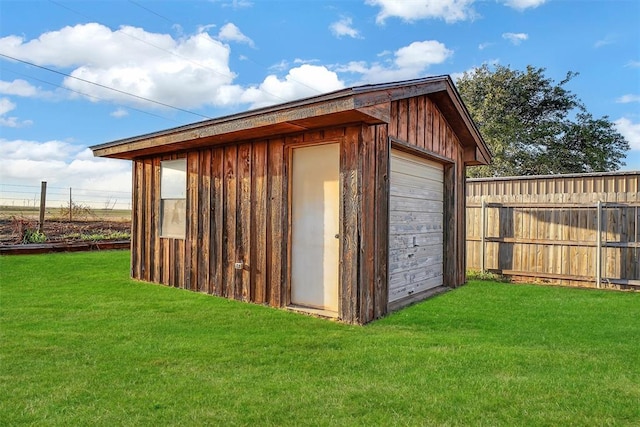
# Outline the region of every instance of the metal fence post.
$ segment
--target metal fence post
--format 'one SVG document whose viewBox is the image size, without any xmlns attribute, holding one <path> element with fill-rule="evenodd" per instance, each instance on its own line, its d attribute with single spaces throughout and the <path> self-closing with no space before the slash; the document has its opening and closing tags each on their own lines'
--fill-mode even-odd
<svg viewBox="0 0 640 427">
<path fill-rule="evenodd" d="M 47 182 L 42 180 L 41 185 L 40 206 L 39 221 L 39 225 L 38 229 L 40 233 L 43 233 L 43 229 L 45 217 L 45 213 L 46 195 Z"/>
<path fill-rule="evenodd" d="M 485 243 L 486 221 L 486 202 L 483 197 L 481 204 L 481 241 L 480 262 L 481 272 L 484 273 L 486 269 L 485 262 Z"/>
<path fill-rule="evenodd" d="M 602 258 L 602 202 L 598 200 L 597 205 L 597 220 L 596 251 L 596 263 L 595 267 L 596 273 L 596 287 L 601 289 L 601 280 L 602 274 L 601 270 Z"/>
</svg>

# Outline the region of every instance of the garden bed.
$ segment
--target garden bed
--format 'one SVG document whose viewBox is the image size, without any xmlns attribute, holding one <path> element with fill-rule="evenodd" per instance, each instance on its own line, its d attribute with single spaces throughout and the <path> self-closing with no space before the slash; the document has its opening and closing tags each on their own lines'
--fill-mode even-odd
<svg viewBox="0 0 640 427">
<path fill-rule="evenodd" d="M 115 241 L 128 241 L 130 237 L 130 221 L 107 220 L 99 219 L 71 221 L 49 220 L 44 223 L 42 234 L 38 233 L 38 221 L 30 218 L 13 217 L 6 219 L 0 219 L 0 247 L 12 246 L 55 245 L 61 246 L 73 244 L 82 244 L 89 245 L 96 242 Z"/>
</svg>

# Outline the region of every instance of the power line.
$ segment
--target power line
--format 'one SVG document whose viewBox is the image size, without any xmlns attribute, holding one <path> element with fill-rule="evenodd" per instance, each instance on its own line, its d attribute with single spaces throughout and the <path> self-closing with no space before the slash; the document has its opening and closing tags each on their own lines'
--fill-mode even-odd
<svg viewBox="0 0 640 427">
<path fill-rule="evenodd" d="M 221 76 L 229 78 L 233 78 L 234 76 L 219 71 L 206 65 L 163 48 L 126 32 L 120 30 L 119 32 L 143 43 L 165 52 L 171 55 L 189 62 L 200 67 L 208 69 Z M 90 20 L 97 22 L 99 21 L 83 13 L 62 4 L 54 0 L 49 0 L 50 2 Z M 258 86 L 255 86 L 257 90 L 267 95 L 285 102 L 288 101 L 287 99 L 269 92 Z M 171 22 L 169 19 L 154 11 L 147 7 L 143 6 L 132 0 L 128 1 L 151 13 Z M 292 78 L 288 79 L 293 81 L 320 94 L 322 91 Z M 249 58 L 250 61 L 264 68 L 266 68 L 264 64 L 260 64 L 254 60 Z"/>
<path fill-rule="evenodd" d="M 132 0 L 128 0 L 129 2 L 139 7 L 140 8 L 145 10 L 163 19 L 172 24 L 173 24 L 172 20 L 144 6 L 137 2 Z"/>
<path fill-rule="evenodd" d="M 233 75 L 221 72 L 209 66 L 193 60 L 187 57 L 183 56 L 159 46 L 121 30 L 118 31 L 118 32 L 131 38 L 155 48 L 200 67 L 207 69 L 223 77 L 234 79 Z M 54 0 L 49 0 L 50 2 L 95 22 L 99 21 L 83 13 L 62 4 Z M 265 94 L 285 102 L 287 101 L 287 99 L 267 91 L 259 87 L 255 88 Z M 144 8 L 152 13 L 157 14 L 149 9 L 148 8 Z M 320 91 L 314 88 L 310 88 L 320 93 Z M 297 82 L 300 84 L 305 85 L 299 82 Z"/>
<path fill-rule="evenodd" d="M 93 95 L 89 94 L 79 91 L 60 85 L 37 78 L 30 75 L 19 72 L 9 69 L 0 66 L 0 68 L 11 73 L 18 75 L 53 86 L 75 93 L 91 98 L 102 101 L 109 102 L 109 101 L 103 98 Z M 148 115 L 167 120 L 180 124 L 182 122 L 163 116 L 159 115 L 143 110 L 133 107 L 117 103 L 113 103 L 118 106 L 140 112 Z"/>
<path fill-rule="evenodd" d="M 204 115 L 178 107 L 137 95 L 98 83 L 77 77 L 33 63 L 28 61 L 22 60 L 0 52 L 0 56 L 35 67 L 54 73 L 90 84 L 109 90 L 116 92 L 142 100 L 148 102 L 194 115 L 207 119 L 211 119 L 211 117 Z"/>
<path fill-rule="evenodd" d="M 139 7 L 172 23 L 172 21 L 160 14 L 132 0 L 127 0 L 131 3 Z M 323 92 L 314 87 L 308 85 L 304 83 L 289 76 L 289 80 L 295 82 L 300 85 L 308 88 L 320 94 Z M 268 92 L 258 87 L 257 89 L 262 92 L 270 96 L 286 101 L 287 100 L 274 94 Z M 251 62 L 265 69 L 268 69 L 268 67 L 248 57 L 246 59 Z M 173 52 L 168 51 L 168 52 L 173 54 Z M 140 41 L 147 42 L 142 40 Z M 165 49 L 159 48 L 163 50 Z"/>
</svg>

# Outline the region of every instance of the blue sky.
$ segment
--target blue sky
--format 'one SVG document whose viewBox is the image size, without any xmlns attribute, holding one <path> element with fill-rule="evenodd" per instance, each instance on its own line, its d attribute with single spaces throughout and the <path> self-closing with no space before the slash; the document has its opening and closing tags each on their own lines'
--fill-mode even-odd
<svg viewBox="0 0 640 427">
<path fill-rule="evenodd" d="M 0 53 L 35 65 L 29 65 L 0 57 L 0 155 L 2 184 L 38 185 L 42 179 L 57 187 L 73 186 L 98 190 L 130 190 L 130 162 L 93 158 L 89 146 L 232 113 L 361 84 L 401 80 L 432 75 L 450 74 L 455 77 L 485 63 L 497 63 L 522 70 L 528 65 L 546 68 L 546 75 L 558 82 L 571 70 L 580 74 L 567 85 L 596 117 L 608 116 L 631 144 L 624 169 L 640 171 L 640 2 L 636 0 L 472 0 L 250 1 L 246 0 L 188 1 L 68 1 L 1 0 L 0 5 Z M 89 81 L 120 90 L 114 91 L 84 82 Z"/>
</svg>

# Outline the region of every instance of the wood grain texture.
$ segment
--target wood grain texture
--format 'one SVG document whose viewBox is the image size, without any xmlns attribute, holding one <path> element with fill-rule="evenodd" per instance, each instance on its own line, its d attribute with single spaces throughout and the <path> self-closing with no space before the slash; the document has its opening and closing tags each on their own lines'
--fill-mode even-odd
<svg viewBox="0 0 640 427">
<path fill-rule="evenodd" d="M 604 201 L 603 206 L 601 230 L 603 245 L 601 262 L 602 268 L 602 279 L 606 287 L 625 288 L 638 279 L 638 267 L 637 202 L 625 202 L 636 194 L 640 174 L 631 172 L 615 173 L 576 175 L 549 177 L 525 177 L 517 179 L 470 180 L 467 187 L 467 212 L 469 224 L 478 221 L 479 211 L 478 204 L 482 198 L 489 203 L 488 211 L 497 212 L 496 216 L 488 215 L 487 227 L 500 230 L 499 234 L 489 239 L 492 246 L 497 248 L 496 259 L 491 268 L 498 272 L 509 272 L 519 280 L 540 281 L 571 286 L 596 286 L 596 245 L 598 233 L 597 210 L 596 204 L 598 200 Z M 478 257 L 470 252 L 467 257 L 468 268 L 479 268 Z M 467 235 L 467 248 L 477 244 L 477 233 L 470 229 Z"/>
<path fill-rule="evenodd" d="M 267 213 L 267 222 L 268 226 L 267 235 L 267 266 L 268 270 L 267 283 L 268 288 L 266 292 L 270 306 L 281 307 L 285 302 L 283 297 L 286 287 L 286 260 L 287 248 L 286 244 L 287 202 L 285 167 L 285 160 L 284 139 L 270 140 L 268 152 L 268 160 L 267 189 L 270 208 Z"/>
<path fill-rule="evenodd" d="M 236 296 L 237 276 L 234 263 L 240 260 L 236 260 L 237 231 L 236 233 L 238 212 L 237 209 L 237 198 L 238 150 L 237 146 L 227 146 L 224 150 L 224 177 L 223 184 L 224 188 L 223 209 L 223 245 L 222 268 L 223 296 L 234 299 Z"/>
<path fill-rule="evenodd" d="M 251 252 L 252 266 L 250 279 L 252 300 L 260 305 L 267 301 L 267 217 L 268 204 L 267 183 L 268 146 L 266 141 L 260 141 L 255 143 L 253 147 L 252 190 L 253 209 L 251 211 L 252 215 L 251 228 L 252 243 Z"/>
<path fill-rule="evenodd" d="M 358 191 L 358 148 L 360 141 L 360 127 L 349 127 L 341 146 L 340 177 L 342 188 L 342 198 L 340 218 L 341 225 L 340 254 L 339 315 L 343 321 L 350 323 L 358 323 L 358 277 L 359 273 L 358 260 L 359 256 L 358 239 L 360 216 L 360 197 Z"/>
<path fill-rule="evenodd" d="M 212 162 L 210 149 L 200 151 L 199 156 L 199 170 L 197 187 L 199 204 L 198 205 L 198 225 L 197 237 L 198 241 L 197 260 L 197 275 L 198 289 L 200 292 L 211 293 L 210 263 L 211 253 L 211 226 L 212 222 L 211 195 L 211 190 L 212 186 L 211 179 L 211 168 Z"/>
<path fill-rule="evenodd" d="M 210 273 L 213 282 L 210 290 L 214 295 L 223 296 L 225 287 L 223 278 L 224 254 L 223 238 L 224 232 L 224 201 L 225 197 L 224 174 L 224 148 L 216 148 L 212 150 L 211 163 L 212 186 L 210 190 L 212 201 L 212 216 L 210 234 Z"/>
<path fill-rule="evenodd" d="M 358 183 L 361 196 L 360 221 L 361 226 L 359 244 L 359 282 L 357 286 L 359 290 L 359 315 L 361 319 L 375 319 L 375 293 L 376 287 L 375 266 L 376 256 L 375 245 L 377 210 L 376 205 L 376 192 L 377 186 L 370 183 L 376 183 L 376 129 L 372 126 L 363 126 L 361 133 L 361 138 L 359 150 L 359 174 L 361 178 Z"/>
<path fill-rule="evenodd" d="M 390 122 L 386 125 L 378 120 L 359 122 L 361 116 L 353 116 L 349 125 L 336 125 L 327 117 L 326 126 L 303 132 L 304 118 L 294 128 L 282 128 L 281 134 L 261 135 L 257 132 L 246 134 L 259 139 L 238 139 L 219 146 L 214 136 L 200 139 L 197 145 L 179 145 L 172 155 L 155 155 L 133 162 L 134 208 L 132 246 L 132 273 L 134 277 L 230 298 L 281 307 L 289 304 L 289 167 L 288 148 L 297 144 L 320 144 L 326 141 L 340 141 L 341 158 L 340 163 L 341 215 L 340 236 L 339 315 L 344 322 L 364 323 L 383 316 L 388 310 L 390 284 L 397 280 L 389 274 L 389 258 L 408 254 L 390 254 L 389 176 L 391 139 L 414 149 L 415 154 L 447 165 L 446 198 L 442 208 L 445 217 L 446 236 L 435 243 L 435 255 L 419 249 L 404 273 L 416 275 L 417 283 L 428 284 L 431 260 L 440 259 L 445 263 L 449 285 L 458 286 L 464 282 L 466 240 L 464 150 L 454 129 L 448 123 L 430 95 L 417 94 L 413 97 L 392 100 L 385 98 L 384 105 L 367 107 Z M 188 165 L 187 230 L 185 239 L 159 238 L 159 161 L 186 156 Z M 424 228 L 433 223 L 433 218 L 417 213 L 408 220 L 411 226 Z M 235 269 L 235 262 L 242 262 L 243 269 Z M 153 154 L 154 147 L 145 147 L 146 153 Z"/>
<path fill-rule="evenodd" d="M 251 249 L 252 237 L 251 233 L 252 205 L 252 145 L 247 143 L 239 145 L 238 150 L 238 204 L 237 208 L 238 214 L 236 230 L 236 252 L 235 259 L 243 263 L 243 268 L 236 271 L 237 278 L 236 279 L 237 285 L 235 298 L 244 301 L 249 301 L 252 299 L 251 292 L 251 273 L 254 267 L 251 257 Z"/>
</svg>

